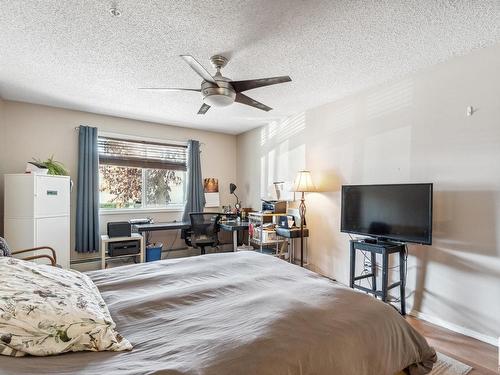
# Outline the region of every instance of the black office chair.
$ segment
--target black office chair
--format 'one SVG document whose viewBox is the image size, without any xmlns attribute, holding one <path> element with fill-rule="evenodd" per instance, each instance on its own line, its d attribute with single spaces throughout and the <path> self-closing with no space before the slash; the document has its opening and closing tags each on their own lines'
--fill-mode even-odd
<svg viewBox="0 0 500 375">
<path fill-rule="evenodd" d="M 206 254 L 205 247 L 216 247 L 219 243 L 218 237 L 219 227 L 219 222 L 221 217 L 219 213 L 214 213 L 199 212 L 195 213 L 190 213 L 191 227 L 191 243 L 194 248 L 200 248 L 201 254 Z"/>
</svg>

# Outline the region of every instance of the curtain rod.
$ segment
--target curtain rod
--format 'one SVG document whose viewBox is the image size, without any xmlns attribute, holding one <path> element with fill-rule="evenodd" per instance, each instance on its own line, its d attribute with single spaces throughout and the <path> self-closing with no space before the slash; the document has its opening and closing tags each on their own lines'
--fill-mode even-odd
<svg viewBox="0 0 500 375">
<path fill-rule="evenodd" d="M 138 137 L 140 138 L 141 136 L 130 135 L 126 134 L 119 134 L 115 133 L 114 135 L 117 135 L 125 137 L 130 136 L 131 137 Z M 172 140 L 170 141 L 179 142 L 186 142 L 189 140 L 182 140 L 180 141 L 176 140 Z M 77 126 L 73 129 L 76 131 L 79 131 L 80 127 L 81 126 Z M 206 146 L 207 145 L 203 142 L 200 142 L 200 145 Z M 98 131 L 99 133 L 99 128 Z M 105 131 L 104 133 L 106 133 Z M 125 139 L 127 138 L 123 138 Z"/>
</svg>

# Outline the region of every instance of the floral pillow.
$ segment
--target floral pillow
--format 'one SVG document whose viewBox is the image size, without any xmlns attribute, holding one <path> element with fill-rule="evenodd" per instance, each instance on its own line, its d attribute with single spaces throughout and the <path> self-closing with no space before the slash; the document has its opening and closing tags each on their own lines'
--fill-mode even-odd
<svg viewBox="0 0 500 375">
<path fill-rule="evenodd" d="M 4 256 L 5 257 L 10 257 L 11 255 L 11 251 L 7 243 L 4 238 L 0 237 L 0 257 Z"/>
<path fill-rule="evenodd" d="M 87 275 L 75 271 L 71 271 L 12 258 L 0 257 L 0 354 L 11 356 L 22 356 L 26 355 L 43 356 L 75 351 L 119 351 L 132 349 L 132 345 L 115 331 L 115 324 L 111 317 L 108 309 L 97 288 Z"/>
</svg>

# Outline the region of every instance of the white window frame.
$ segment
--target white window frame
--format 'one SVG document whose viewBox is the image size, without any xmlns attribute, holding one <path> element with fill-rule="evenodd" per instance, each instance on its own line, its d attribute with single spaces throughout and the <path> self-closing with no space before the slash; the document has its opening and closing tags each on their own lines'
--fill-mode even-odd
<svg viewBox="0 0 500 375">
<path fill-rule="evenodd" d="M 136 214 L 144 214 L 168 212 L 184 212 L 185 202 L 181 204 L 173 204 L 163 208 L 149 208 L 145 207 L 137 208 L 99 208 L 99 214 L 102 215 Z M 111 137 L 125 140 L 151 142 L 173 144 L 183 146 L 187 146 L 188 142 L 186 141 L 173 140 L 161 139 L 132 135 L 118 134 L 120 133 L 104 132 L 98 131 L 98 137 Z M 145 168 L 141 168 L 142 172 L 142 186 L 145 186 Z M 141 198 L 142 202 L 145 202 L 145 189 L 142 189 L 141 193 L 142 197 Z M 184 181 L 184 197 L 186 197 L 186 192 L 187 186 L 186 181 Z"/>
</svg>

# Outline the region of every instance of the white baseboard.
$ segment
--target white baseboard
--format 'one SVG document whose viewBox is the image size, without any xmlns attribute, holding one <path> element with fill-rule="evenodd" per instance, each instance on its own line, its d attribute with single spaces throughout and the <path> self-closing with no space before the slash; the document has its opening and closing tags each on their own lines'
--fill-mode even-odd
<svg viewBox="0 0 500 375">
<path fill-rule="evenodd" d="M 497 347 L 499 346 L 499 338 L 486 335 L 479 333 L 475 331 L 446 321 L 439 318 L 435 317 L 416 311 L 410 311 L 409 315 L 447 329 L 464 335 L 484 342 Z"/>
</svg>

